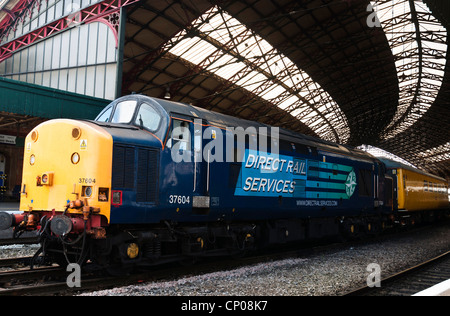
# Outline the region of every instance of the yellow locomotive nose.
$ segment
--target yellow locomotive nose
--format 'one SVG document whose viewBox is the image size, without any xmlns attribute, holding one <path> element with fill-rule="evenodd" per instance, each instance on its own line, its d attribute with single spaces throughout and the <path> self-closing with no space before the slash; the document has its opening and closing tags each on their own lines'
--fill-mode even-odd
<svg viewBox="0 0 450 316">
<path fill-rule="evenodd" d="M 35 128 L 26 138 L 23 171 L 20 210 L 27 212 L 43 212 L 47 211 L 63 212 L 70 201 L 82 200 L 90 206 L 100 210 L 100 214 L 105 216 L 109 223 L 110 213 L 111 172 L 113 140 L 111 135 L 104 129 L 94 123 L 74 120 L 59 119 L 46 122 Z M 83 212 L 80 210 L 70 210 L 70 212 Z"/>
</svg>

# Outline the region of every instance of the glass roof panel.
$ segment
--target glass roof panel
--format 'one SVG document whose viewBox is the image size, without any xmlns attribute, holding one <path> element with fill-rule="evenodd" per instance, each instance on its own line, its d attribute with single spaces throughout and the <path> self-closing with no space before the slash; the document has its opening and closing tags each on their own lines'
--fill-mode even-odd
<svg viewBox="0 0 450 316">
<path fill-rule="evenodd" d="M 426 4 L 421 0 L 376 0 L 371 2 L 376 12 L 391 47 L 393 54 L 396 58 L 395 64 L 398 72 L 400 95 L 399 105 L 393 120 L 386 129 L 383 136 L 384 139 L 389 139 L 405 131 L 413 125 L 425 114 L 435 101 L 442 84 L 446 64 L 447 46 L 447 31 L 433 15 Z M 416 10 L 416 20 L 411 16 Z"/>
<path fill-rule="evenodd" d="M 409 162 L 391 153 L 380 148 L 369 145 L 362 145 L 356 148 L 358 148 L 359 149 L 369 153 L 376 157 L 385 158 L 391 159 L 391 160 L 399 162 L 412 167 L 416 168 L 418 168 Z"/>
<path fill-rule="evenodd" d="M 350 139 L 350 132 L 347 119 L 339 107 L 323 89 L 309 77 L 307 73 L 301 70 L 287 57 L 276 50 L 273 46 L 218 7 L 214 7 L 193 23 L 193 25 L 201 25 L 197 28 L 200 36 L 190 37 L 186 30 L 177 35 L 187 37 L 175 45 L 169 43 L 166 49 L 171 53 L 194 64 L 206 67 L 205 69 L 227 80 L 232 80 L 237 85 L 253 93 L 263 99 L 286 111 L 304 123 L 310 123 L 312 117 L 316 117 L 315 121 L 310 127 L 323 139 L 344 143 Z M 209 65 L 201 65 L 205 60 L 209 61 Z"/>
<path fill-rule="evenodd" d="M 221 68 L 227 65 L 232 64 L 237 62 L 237 59 L 234 57 L 230 55 L 225 54 L 223 56 L 211 63 L 210 64 L 206 69 L 213 72 L 216 71 L 217 71 Z"/>
<path fill-rule="evenodd" d="M 219 68 L 214 69 L 212 72 L 221 77 L 228 80 L 244 69 L 247 66 L 241 62 L 240 62 L 235 58 L 231 58 L 228 63 L 226 63 L 222 64 Z"/>
<path fill-rule="evenodd" d="M 286 92 L 286 89 L 279 85 L 272 85 L 270 88 L 263 92 L 262 92 L 260 96 L 267 100 L 269 100 L 273 99 L 282 94 Z"/>
<path fill-rule="evenodd" d="M 297 96 L 293 95 L 294 96 L 291 96 L 285 100 L 279 103 L 278 106 L 280 108 L 284 110 L 291 105 L 296 103 L 300 102 L 300 100 Z"/>
<path fill-rule="evenodd" d="M 450 142 L 446 143 L 446 144 L 427 150 L 423 153 L 419 153 L 419 157 L 425 161 L 427 163 L 435 163 L 450 160 Z"/>
</svg>

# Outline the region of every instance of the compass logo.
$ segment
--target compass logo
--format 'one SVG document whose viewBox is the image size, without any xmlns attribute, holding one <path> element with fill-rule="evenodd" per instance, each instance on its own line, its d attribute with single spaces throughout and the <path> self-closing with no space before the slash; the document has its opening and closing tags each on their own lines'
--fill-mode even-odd
<svg viewBox="0 0 450 316">
<path fill-rule="evenodd" d="M 346 192 L 349 197 L 349 198 L 354 194 L 356 187 L 357 184 L 356 179 L 356 175 L 353 169 L 349 174 L 348 176 L 345 184 L 346 188 Z"/>
</svg>

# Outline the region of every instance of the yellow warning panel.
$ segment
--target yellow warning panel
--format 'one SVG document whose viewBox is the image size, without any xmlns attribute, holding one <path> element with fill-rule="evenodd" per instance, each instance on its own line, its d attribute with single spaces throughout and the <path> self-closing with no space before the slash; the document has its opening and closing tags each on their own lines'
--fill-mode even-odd
<svg viewBox="0 0 450 316">
<path fill-rule="evenodd" d="M 80 142 L 80 150 L 83 151 L 87 150 L 88 146 L 88 142 L 87 139 L 82 139 Z"/>
</svg>

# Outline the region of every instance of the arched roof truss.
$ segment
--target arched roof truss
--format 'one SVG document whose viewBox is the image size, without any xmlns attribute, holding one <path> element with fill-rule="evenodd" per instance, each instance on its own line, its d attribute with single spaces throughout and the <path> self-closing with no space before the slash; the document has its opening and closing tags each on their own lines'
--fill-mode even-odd
<svg viewBox="0 0 450 316">
<path fill-rule="evenodd" d="M 355 146 L 366 144 L 377 146 L 428 170 L 450 177 L 449 158 L 450 122 L 450 71 L 447 30 L 450 26 L 449 3 L 443 0 L 346 0 L 342 1 L 324 0 L 176 0 L 88 0 L 95 10 L 85 7 L 81 9 L 77 22 L 88 23 L 105 16 L 101 8 L 109 11 L 114 6 L 115 17 L 119 8 L 128 5 L 121 12 L 121 28 L 115 28 L 123 56 L 118 65 L 117 93 L 127 94 L 135 92 L 183 102 L 246 119 L 286 128 L 301 133 Z M 46 4 L 46 0 L 0 0 L 0 59 L 10 59 L 11 54 L 23 54 L 27 47 L 71 29 L 67 18 L 60 14 L 48 15 L 46 19 L 35 19 L 36 30 L 21 28 L 24 17 L 35 11 L 41 14 L 38 3 Z M 374 7 L 380 23 L 375 27 L 369 22 L 374 12 L 367 9 L 369 4 Z"/>
<path fill-rule="evenodd" d="M 433 15 L 427 5 L 420 0 L 378 0 L 372 2 L 376 11 L 393 53 L 398 74 L 400 94 L 397 111 L 393 119 L 384 131 L 382 138 L 387 139 L 394 137 L 407 130 L 423 117 L 434 103 L 441 89 L 445 73 L 447 49 L 447 32 L 445 28 Z"/>
<path fill-rule="evenodd" d="M 238 86 L 267 101 L 290 114 L 312 129 L 319 136 L 324 139 L 337 142 L 346 143 L 351 136 L 346 117 L 337 104 L 326 91 L 305 72 L 300 69 L 287 57 L 270 44 L 220 8 L 215 6 L 192 23 L 195 27 L 188 28 L 175 35 L 179 40 L 169 42 L 163 49 L 170 55 L 174 55 L 208 72 L 220 77 L 234 85 Z"/>
</svg>

